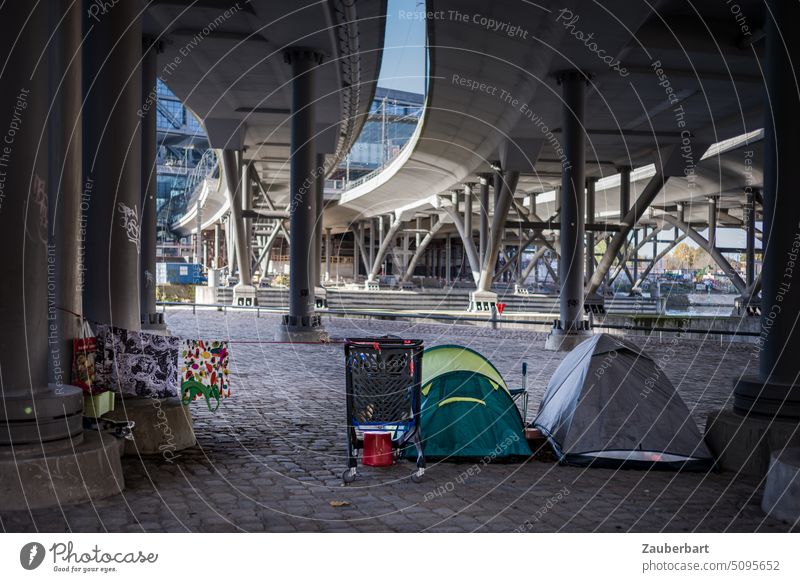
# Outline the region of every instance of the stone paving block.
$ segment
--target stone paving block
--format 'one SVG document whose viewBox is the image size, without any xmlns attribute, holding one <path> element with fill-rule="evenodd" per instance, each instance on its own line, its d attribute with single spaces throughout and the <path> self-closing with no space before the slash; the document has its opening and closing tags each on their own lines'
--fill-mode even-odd
<svg viewBox="0 0 800 582">
<path fill-rule="evenodd" d="M 570 493 L 530 525 L 532 531 L 787 531 L 793 526 L 767 517 L 760 508 L 759 481 L 729 473 L 687 474 L 582 469 L 541 462 L 489 465 L 449 493 L 426 500 L 425 495 L 461 474 L 465 464 L 430 463 L 424 483 L 414 484 L 408 478 L 414 464 L 404 462 L 387 469 L 359 468 L 360 478 L 353 486 L 341 487 L 340 473 L 346 467 L 344 433 L 344 371 L 341 345 L 240 344 L 236 341 L 273 337 L 278 317 L 250 314 L 176 310 L 167 313 L 168 327 L 179 335 L 216 337 L 231 341 L 232 397 L 224 401 L 216 415 L 195 404 L 191 408 L 198 447 L 184 451 L 174 465 L 159 459 L 122 458 L 127 490 L 120 496 L 64 507 L 64 517 L 50 510 L 2 513 L 0 521 L 5 531 L 20 531 L 142 531 L 143 526 L 156 531 L 441 531 L 513 531 L 532 518 L 564 486 Z M 547 334 L 522 330 L 495 330 L 456 325 L 336 319 L 326 325 L 334 337 L 392 334 L 423 339 L 427 344 L 462 343 L 490 357 L 510 385 L 519 385 L 521 362 L 529 361 L 529 421 L 534 417 L 547 382 L 565 354 L 541 351 Z M 689 406 L 701 431 L 706 414 L 729 403 L 734 379 L 755 362 L 747 346 L 720 347 L 719 342 L 631 337 L 655 358 L 671 354 L 665 371 Z M 347 508 L 331 508 L 330 500 L 349 500 Z"/>
</svg>

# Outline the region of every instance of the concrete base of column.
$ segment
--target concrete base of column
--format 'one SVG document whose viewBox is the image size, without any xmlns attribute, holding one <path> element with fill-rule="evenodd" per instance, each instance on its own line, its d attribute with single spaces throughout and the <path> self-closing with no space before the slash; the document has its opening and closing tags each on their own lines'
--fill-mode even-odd
<svg viewBox="0 0 800 582">
<path fill-rule="evenodd" d="M 164 318 L 164 312 L 155 312 L 153 313 L 143 314 L 141 321 L 141 330 L 152 333 L 167 334 L 167 327 Z"/>
<path fill-rule="evenodd" d="M 800 519 L 800 447 L 795 447 L 776 452 L 772 454 L 761 506 L 763 511 L 772 517 L 790 523 L 797 523 Z"/>
<path fill-rule="evenodd" d="M 103 417 L 113 420 L 133 421 L 135 425 L 132 433 L 133 439 L 125 441 L 125 454 L 131 456 L 160 454 L 170 461 L 176 452 L 194 446 L 196 441 L 190 407 L 182 405 L 180 398 L 157 399 L 128 397 L 124 398 L 117 397 L 114 410 Z M 204 405 L 199 402 L 194 405 Z"/>
<path fill-rule="evenodd" d="M 530 294 L 529 289 L 527 286 L 515 284 L 514 287 L 514 294 L 517 295 L 527 296 Z"/>
<path fill-rule="evenodd" d="M 763 418 L 767 420 L 772 419 L 782 420 L 795 423 L 800 423 L 800 385 L 791 385 L 775 382 L 766 383 L 754 377 L 746 377 L 739 380 L 734 388 L 733 409 L 739 413 Z"/>
<path fill-rule="evenodd" d="M 468 312 L 482 312 L 495 313 L 496 309 L 497 299 L 498 297 L 496 293 L 489 291 L 477 291 L 470 293 Z"/>
<path fill-rule="evenodd" d="M 365 281 L 364 285 L 364 289 L 367 291 L 379 291 L 380 289 L 380 285 L 379 281 L 375 280 L 369 280 L 369 279 Z"/>
<path fill-rule="evenodd" d="M 552 351 L 571 351 L 581 343 L 592 337 L 593 333 L 590 329 L 565 330 L 559 327 L 554 327 L 546 340 L 545 346 L 545 350 Z M 587 324 L 588 327 L 588 322 L 582 322 Z"/>
<path fill-rule="evenodd" d="M 204 286 L 195 286 L 195 303 L 199 304 L 210 305 L 218 303 L 217 292 L 218 287 Z"/>
<path fill-rule="evenodd" d="M 318 286 L 314 290 L 315 304 L 316 308 L 328 308 L 327 295 L 327 291 L 324 287 Z"/>
<path fill-rule="evenodd" d="M 120 459 L 123 448 L 123 440 L 105 432 L 86 431 L 76 439 L 63 441 L 55 451 L 50 445 L 44 452 L 41 445 L 34 447 L 12 447 L 0 447 L 0 505 L 0 511 L 8 511 L 55 507 L 66 504 L 99 499 L 120 493 L 124 488 L 124 479 Z"/>
<path fill-rule="evenodd" d="M 275 341 L 290 343 L 301 343 L 327 341 L 328 336 L 321 322 L 321 317 L 317 314 L 312 314 L 299 320 L 289 315 L 284 315 L 281 324 L 276 332 Z"/>
<path fill-rule="evenodd" d="M 253 306 L 257 305 L 257 292 L 255 287 L 251 285 L 247 285 L 240 283 L 233 287 L 233 305 L 240 306 Z"/>
<path fill-rule="evenodd" d="M 82 420 L 83 412 L 83 392 L 75 386 L 50 384 L 47 391 L 33 395 L 15 396 L 6 396 L 0 409 L 0 446 L 6 445 L 21 446 L 68 439 L 80 435 L 83 428 Z"/>
<path fill-rule="evenodd" d="M 746 294 L 739 297 L 735 298 L 734 303 L 733 315 L 737 316 L 740 315 L 745 315 L 753 317 L 761 317 L 761 300 L 757 297 L 751 297 Z"/>
<path fill-rule="evenodd" d="M 718 468 L 746 475 L 761 477 L 767 473 L 772 451 L 780 450 L 788 446 L 800 446 L 800 433 L 797 423 L 754 418 L 742 415 L 730 410 L 723 410 L 709 413 L 706 420 L 705 439 L 709 448 L 716 458 Z"/>
</svg>

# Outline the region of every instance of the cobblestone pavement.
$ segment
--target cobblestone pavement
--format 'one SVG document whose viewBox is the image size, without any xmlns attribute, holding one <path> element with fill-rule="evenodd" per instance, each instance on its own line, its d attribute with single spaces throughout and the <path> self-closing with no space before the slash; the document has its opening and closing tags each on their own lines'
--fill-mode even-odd
<svg viewBox="0 0 800 582">
<path fill-rule="evenodd" d="M 213 416 L 199 403 L 192 406 L 199 446 L 180 453 L 174 465 L 161 459 L 123 458 L 127 487 L 122 495 L 58 509 L 0 515 L 1 528 L 10 531 L 471 531 L 783 531 L 790 526 L 765 517 L 760 508 L 760 483 L 728 473 L 686 474 L 570 468 L 534 459 L 522 464 L 430 464 L 424 481 L 417 485 L 408 479 L 414 465 L 404 462 L 387 469 L 360 467 L 360 480 L 348 487 L 341 487 L 340 475 L 344 467 L 344 373 L 342 345 L 276 345 L 271 342 L 278 317 L 208 311 L 174 310 L 167 314 L 171 331 L 182 336 L 232 339 L 232 395 Z M 426 344 L 461 343 L 486 354 L 497 366 L 511 386 L 519 384 L 521 362 L 529 362 L 530 418 L 534 416 L 547 381 L 564 355 L 543 351 L 545 333 L 525 331 L 499 331 L 462 325 L 441 325 L 331 318 L 324 323 L 333 338 L 393 334 L 424 339 Z M 708 341 L 682 340 L 666 336 L 663 340 L 634 338 L 661 363 L 702 426 L 705 412 L 727 405 L 734 379 L 755 362 L 747 345 L 721 345 L 718 337 Z"/>
</svg>

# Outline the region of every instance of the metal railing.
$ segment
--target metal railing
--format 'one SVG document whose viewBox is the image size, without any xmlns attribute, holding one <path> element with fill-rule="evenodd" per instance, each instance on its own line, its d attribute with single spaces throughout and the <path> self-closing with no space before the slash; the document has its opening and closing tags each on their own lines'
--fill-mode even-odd
<svg viewBox="0 0 800 582">
<path fill-rule="evenodd" d="M 498 323 L 553 327 L 553 320 L 512 319 L 505 317 L 482 317 L 466 315 L 456 315 L 433 313 L 409 313 L 393 311 L 382 311 L 351 309 L 339 309 L 323 308 L 316 311 L 322 315 L 351 316 L 386 319 L 391 318 L 424 319 L 459 322 L 486 322 L 494 326 Z M 594 324 L 592 328 L 601 329 L 636 331 L 644 331 L 664 333 L 697 334 L 715 336 L 728 336 L 759 337 L 761 333 L 748 331 L 703 329 L 654 326 L 652 327 L 636 325 L 614 324 Z M 156 304 L 162 307 L 162 312 L 166 312 L 166 307 L 173 307 L 192 308 L 192 313 L 196 314 L 198 308 L 227 312 L 228 309 L 239 310 L 256 311 L 257 317 L 263 312 L 269 314 L 283 314 L 288 313 L 288 308 L 282 308 L 251 306 L 243 306 L 228 304 L 202 304 L 183 302 L 172 302 L 160 301 Z"/>
</svg>

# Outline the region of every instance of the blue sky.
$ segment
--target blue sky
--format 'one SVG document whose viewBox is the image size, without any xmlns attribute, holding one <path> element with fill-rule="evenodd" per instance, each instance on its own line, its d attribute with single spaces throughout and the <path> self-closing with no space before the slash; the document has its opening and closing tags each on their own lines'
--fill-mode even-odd
<svg viewBox="0 0 800 582">
<path fill-rule="evenodd" d="M 401 11 L 410 12 L 425 10 L 425 3 L 420 0 L 389 0 L 387 10 L 386 32 L 382 64 L 378 86 L 419 93 L 424 93 L 425 55 L 425 20 L 400 18 Z"/>
</svg>

